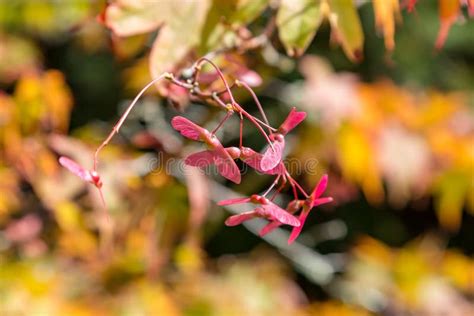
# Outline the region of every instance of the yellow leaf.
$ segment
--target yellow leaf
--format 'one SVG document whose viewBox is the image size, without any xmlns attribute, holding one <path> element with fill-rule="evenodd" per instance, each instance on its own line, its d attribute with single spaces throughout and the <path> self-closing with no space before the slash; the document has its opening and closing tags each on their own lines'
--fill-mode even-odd
<svg viewBox="0 0 474 316">
<path fill-rule="evenodd" d="M 72 107 L 72 94 L 65 82 L 65 78 L 61 72 L 54 70 L 49 70 L 43 75 L 42 81 L 43 97 L 48 109 L 47 118 L 43 118 L 48 120 L 51 126 L 50 127 L 55 131 L 64 133 L 67 132 L 69 121 L 70 111 Z"/>
<path fill-rule="evenodd" d="M 363 57 L 363 52 L 364 36 L 360 20 L 354 2 L 351 0 L 328 0 L 329 8 L 330 12 L 328 18 L 331 25 L 332 31 L 336 39 L 341 45 L 348 58 L 353 61 L 361 61 Z"/>
<path fill-rule="evenodd" d="M 16 105 L 13 101 L 12 98 L 6 95 L 0 94 L 0 123 L 1 121 L 0 130 L 0 148 L 5 151 L 5 156 L 9 159 L 17 158 L 21 150 L 22 143 L 19 118 L 17 114 L 17 110 Z"/>
<path fill-rule="evenodd" d="M 383 32 L 385 40 L 385 47 L 390 51 L 394 50 L 395 44 L 394 40 L 395 28 L 395 18 L 400 18 L 399 0 L 373 0 L 373 6 L 375 14 L 375 21 L 377 28 Z"/>
<path fill-rule="evenodd" d="M 17 114 L 20 119 L 23 134 L 24 133 L 29 134 L 36 130 L 39 124 L 40 119 L 47 111 L 45 104 L 41 102 L 42 90 L 39 75 L 31 72 L 30 74 L 23 76 L 19 81 L 16 86 L 14 94 L 14 98 L 17 104 Z"/>
<path fill-rule="evenodd" d="M 364 261 L 368 261 L 380 264 L 384 266 L 388 267 L 392 264 L 393 258 L 392 254 L 391 249 L 384 244 L 377 240 L 369 237 L 365 236 L 358 240 L 357 244 L 354 250 L 355 255 Z"/>
<path fill-rule="evenodd" d="M 67 231 L 73 231 L 79 228 L 80 224 L 80 209 L 74 204 L 70 202 L 66 201 L 65 202 L 59 203 L 54 210 L 55 214 L 55 218 L 59 225 L 62 230 Z"/>
<path fill-rule="evenodd" d="M 19 194 L 18 190 L 19 180 L 17 174 L 10 169 L 4 166 L 0 163 L 0 223 L 2 223 L 5 218 L 7 218 L 10 212 L 18 207 L 19 203 Z"/>
<path fill-rule="evenodd" d="M 445 254 L 443 259 L 442 268 L 443 274 L 448 277 L 451 282 L 456 286 L 461 289 L 465 291 L 469 291 L 474 292 L 474 261 L 463 255 L 462 253 L 454 251 L 450 251 Z"/>
<path fill-rule="evenodd" d="M 465 172 L 465 170 L 457 169 L 453 169 L 445 172 L 438 180 L 435 184 L 433 189 L 435 196 L 435 206 L 440 224 L 445 228 L 451 231 L 457 231 L 459 228 L 461 220 L 463 207 L 468 196 L 473 194 L 474 184 L 472 180 L 472 172 Z"/>
<path fill-rule="evenodd" d="M 430 273 L 430 263 L 427 259 L 426 254 L 418 247 L 405 247 L 398 252 L 394 265 L 393 270 L 394 281 L 399 288 L 403 299 L 412 307 L 416 306 L 421 286 Z"/>
<path fill-rule="evenodd" d="M 344 177 L 349 180 L 359 184 L 362 188 L 368 200 L 374 203 L 380 202 L 384 196 L 381 180 L 380 172 L 377 166 L 375 154 L 371 144 L 366 135 L 359 129 L 350 125 L 345 125 L 339 132 L 338 138 L 339 156 L 338 158 Z"/>
<path fill-rule="evenodd" d="M 76 257 L 80 257 L 85 259 L 95 255 L 97 250 L 97 242 L 94 236 L 90 232 L 83 230 L 77 230 L 73 232 L 64 232 L 59 238 L 59 247 L 62 253 L 68 256 Z"/>
</svg>

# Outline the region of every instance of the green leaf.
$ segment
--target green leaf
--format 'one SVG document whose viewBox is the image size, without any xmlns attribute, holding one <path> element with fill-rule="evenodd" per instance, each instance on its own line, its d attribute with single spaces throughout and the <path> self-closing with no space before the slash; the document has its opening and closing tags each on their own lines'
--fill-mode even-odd
<svg viewBox="0 0 474 316">
<path fill-rule="evenodd" d="M 226 42 L 231 43 L 235 38 L 235 34 L 232 30 L 232 27 L 246 25 L 250 23 L 258 17 L 265 9 L 268 6 L 269 0 L 227 0 L 229 1 L 213 0 L 201 35 L 202 41 L 200 49 L 202 54 L 207 52 L 224 46 Z"/>
<path fill-rule="evenodd" d="M 364 36 L 360 20 L 355 6 L 352 0 L 328 0 L 329 8 L 329 21 L 337 41 L 341 44 L 344 51 L 349 59 L 353 61 L 360 61 L 362 58 L 363 50 Z"/>
<path fill-rule="evenodd" d="M 282 0 L 277 13 L 276 22 L 278 29 L 280 39 L 285 47 L 288 55 L 291 56 L 298 56 L 302 55 L 309 45 L 321 23 L 323 16 L 321 10 L 321 6 L 317 0 Z"/>
<path fill-rule="evenodd" d="M 222 24 L 223 21 L 227 21 L 228 18 L 236 8 L 236 0 L 225 1 L 213 0 L 208 13 L 206 19 L 205 23 L 202 29 L 200 49 L 200 53 L 204 54 L 210 50 L 215 49 L 223 45 L 223 37 L 228 27 Z"/>
<path fill-rule="evenodd" d="M 469 203 L 470 196 L 474 191 L 472 180 L 467 170 L 459 169 L 453 169 L 445 172 L 440 177 L 435 183 L 433 188 L 435 196 L 435 207 L 440 224 L 445 228 L 451 231 L 457 231 L 461 223 L 463 207 L 466 202 Z"/>
<path fill-rule="evenodd" d="M 269 0 L 238 0 L 236 4 L 236 9 L 230 18 L 230 23 L 248 24 L 255 20 L 256 18 L 260 16 L 262 12 L 266 9 L 269 3 Z"/>
</svg>

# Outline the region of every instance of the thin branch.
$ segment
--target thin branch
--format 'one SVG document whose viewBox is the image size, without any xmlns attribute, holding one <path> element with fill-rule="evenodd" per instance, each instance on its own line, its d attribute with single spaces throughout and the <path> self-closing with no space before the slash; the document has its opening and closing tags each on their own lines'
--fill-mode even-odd
<svg viewBox="0 0 474 316">
<path fill-rule="evenodd" d="M 94 159 L 93 170 L 96 171 L 98 162 L 98 155 L 101 150 L 110 142 L 114 135 L 118 133 L 121 127 L 131 111 L 139 99 L 144 93 L 146 90 L 157 82 L 165 78 L 170 78 L 171 75 L 169 73 L 165 73 L 149 82 L 136 96 L 114 127 L 108 136 L 96 150 L 94 154 Z"/>
<path fill-rule="evenodd" d="M 241 86 L 249 92 L 254 100 L 259 110 L 266 125 L 266 126 L 270 126 L 270 125 L 267 118 L 262 106 L 257 96 L 253 90 L 246 82 L 238 80 L 236 80 L 236 85 L 240 87 Z M 270 130 L 269 128 L 269 134 L 273 133 L 272 132 L 271 128 Z"/>
<path fill-rule="evenodd" d="M 198 82 L 198 74 L 200 69 L 203 62 L 206 62 L 210 64 L 216 71 L 221 80 L 222 80 L 231 100 L 232 104 L 236 103 L 228 83 L 219 67 L 213 62 L 209 59 L 205 57 L 201 57 L 196 63 L 195 69 L 196 69 L 195 77 L 195 81 Z"/>
</svg>

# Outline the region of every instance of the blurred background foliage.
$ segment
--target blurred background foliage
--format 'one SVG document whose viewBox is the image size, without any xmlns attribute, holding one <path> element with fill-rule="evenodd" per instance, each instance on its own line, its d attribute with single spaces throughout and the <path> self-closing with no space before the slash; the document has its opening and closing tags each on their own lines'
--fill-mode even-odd
<svg viewBox="0 0 474 316">
<path fill-rule="evenodd" d="M 443 48 L 436 50 L 438 29 L 446 20 L 435 1 L 419 1 L 411 14 L 404 7 L 413 1 L 394 1 L 341 1 L 293 1 L 302 8 L 302 18 L 295 23 L 282 23 L 293 9 L 291 2 L 251 1 L 111 1 L 33 1 L 0 1 L 0 244 L 0 315 L 412 315 L 465 315 L 474 314 L 474 116 L 474 26 L 465 7 L 459 9 Z M 58 167 L 57 155 L 67 155 L 89 167 L 93 153 L 129 101 L 150 79 L 165 70 L 179 70 L 184 62 L 237 40 L 233 26 L 250 25 L 248 30 L 259 35 L 275 15 L 278 31 L 264 48 L 230 56 L 262 76 L 263 82 L 256 92 L 275 126 L 293 105 L 308 112 L 308 118 L 291 138 L 291 156 L 304 163 L 319 159 L 312 171 L 296 174 L 310 189 L 324 172 L 329 173 L 329 193 L 336 202 L 313 213 L 294 250 L 283 247 L 279 235 L 263 240 L 244 227 L 228 228 L 222 225 L 227 212 L 211 202 L 218 179 L 188 169 L 183 180 L 164 167 L 188 148 L 169 126 L 169 119 L 183 110 L 194 119 L 210 124 L 217 122 L 218 112 L 211 107 L 191 103 L 183 94 L 168 87 L 148 92 L 123 127 L 121 134 L 103 153 L 100 169 L 113 226 L 106 218 L 96 191 Z M 261 191 L 272 180 L 249 172 L 239 187 L 227 187 L 245 194 Z M 222 135 L 227 143 L 237 143 L 237 122 Z M 255 114 L 256 108 L 246 94 L 235 94 Z M 251 131 L 246 136 L 250 146 L 264 146 Z M 224 70 L 234 71 L 229 60 L 217 59 Z M 320 257 L 328 267 L 312 265 Z M 285 55 L 303 55 L 295 60 Z M 334 47 L 335 39 L 343 48 Z"/>
</svg>

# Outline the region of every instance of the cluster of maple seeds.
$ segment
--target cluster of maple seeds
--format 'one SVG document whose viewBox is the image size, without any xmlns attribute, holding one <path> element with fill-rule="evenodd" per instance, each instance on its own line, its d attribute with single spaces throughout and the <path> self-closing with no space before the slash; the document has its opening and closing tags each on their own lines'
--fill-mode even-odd
<svg viewBox="0 0 474 316">
<path fill-rule="evenodd" d="M 262 237 L 281 225 L 289 225 L 293 227 L 288 243 L 292 243 L 299 235 L 307 217 L 312 208 L 332 201 L 332 197 L 321 197 L 327 187 L 328 176 L 324 175 L 311 193 L 307 194 L 300 184 L 289 173 L 282 160 L 283 153 L 285 146 L 285 136 L 306 118 L 306 113 L 297 111 L 293 108 L 278 129 L 272 127 L 269 123 L 262 106 L 249 84 L 242 80 L 236 80 L 233 86 L 243 87 L 250 92 L 260 111 L 263 121 L 245 111 L 235 100 L 227 80 L 221 71 L 213 62 L 206 58 L 201 58 L 194 65 L 183 72 L 182 76 L 183 80 L 177 79 L 172 73 L 166 73 L 153 80 L 140 91 L 116 124 L 106 139 L 95 151 L 93 169 L 87 170 L 74 161 L 66 157 L 59 157 L 59 163 L 81 179 L 96 186 L 100 193 L 101 198 L 105 207 L 105 201 L 101 190 L 102 182 L 97 171 L 99 153 L 119 131 L 130 112 L 144 92 L 150 87 L 163 79 L 188 90 L 191 95 L 204 99 L 210 99 L 226 110 L 226 115 L 212 132 L 181 116 L 174 117 L 171 121 L 173 128 L 186 138 L 204 143 L 208 149 L 190 155 L 184 160 L 187 165 L 203 168 L 211 165 L 215 165 L 220 175 L 233 182 L 239 184 L 241 180 L 241 174 L 235 160 L 239 159 L 260 173 L 275 176 L 274 180 L 269 188 L 261 195 L 255 194 L 249 197 L 226 200 L 219 202 L 220 206 L 249 203 L 257 206 L 251 211 L 231 216 L 224 222 L 228 226 L 234 226 L 254 218 L 264 218 L 270 221 L 259 233 Z M 240 130 L 239 147 L 224 147 L 215 134 L 235 112 L 240 116 Z M 216 77 L 221 79 L 225 87 L 224 93 L 210 92 L 204 92 L 200 89 L 198 76 L 202 66 L 206 62 L 214 67 Z M 243 145 L 243 123 L 245 117 L 262 133 L 268 143 L 268 147 L 261 153 Z M 293 190 L 293 198 L 284 210 L 273 201 L 288 183 Z M 226 96 L 229 102 L 225 102 L 221 94 Z M 268 194 L 277 187 L 271 195 Z M 304 198 L 300 199 L 301 194 Z"/>
</svg>

